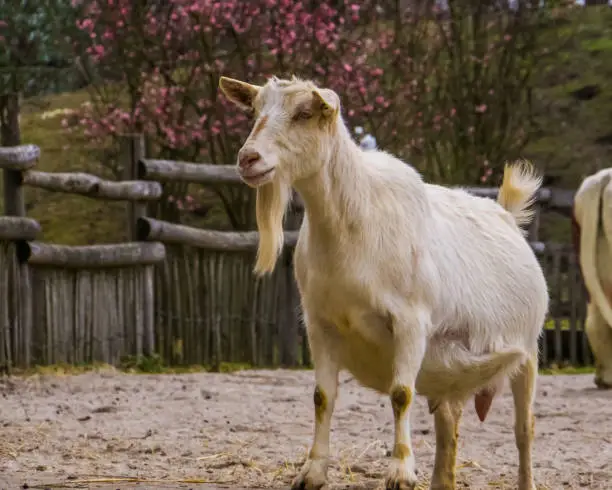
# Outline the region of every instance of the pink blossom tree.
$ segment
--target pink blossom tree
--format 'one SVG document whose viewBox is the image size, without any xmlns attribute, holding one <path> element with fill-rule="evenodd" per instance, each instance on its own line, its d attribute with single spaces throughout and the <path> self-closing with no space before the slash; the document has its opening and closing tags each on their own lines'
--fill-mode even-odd
<svg viewBox="0 0 612 490">
<path fill-rule="evenodd" d="M 351 58 L 337 63 L 347 52 L 339 52 L 342 42 L 349 39 L 351 30 L 359 20 L 359 6 L 347 1 L 341 11 L 327 3 L 262 0 L 248 2 L 189 0 L 132 2 L 125 0 L 95 0 L 79 5 L 82 11 L 78 26 L 87 36 L 88 43 L 74 43 L 93 62 L 87 70 L 91 81 L 92 103 L 84 108 L 80 123 L 95 143 L 127 133 L 142 132 L 149 136 L 156 156 L 174 159 L 208 161 L 217 164 L 233 164 L 237 149 L 249 129 L 248 115 L 237 111 L 220 95 L 217 86 L 220 75 L 226 73 L 238 78 L 264 82 L 267 76 L 296 74 L 317 79 L 336 88 L 348 100 L 366 97 L 365 112 L 375 103 L 375 96 L 364 89 L 370 79 L 379 75 L 367 62 L 367 54 L 352 46 Z M 234 228 L 252 227 L 252 195 L 243 188 L 227 186 L 216 189 Z M 184 187 L 174 185 L 168 187 L 168 195 L 181 197 L 167 202 L 167 211 L 178 210 L 187 191 Z M 368 48 L 371 52 L 375 47 L 371 42 Z"/>
<path fill-rule="evenodd" d="M 218 93 L 218 78 L 224 74 L 262 84 L 271 75 L 308 77 L 336 90 L 343 98 L 344 116 L 350 126 L 363 126 L 379 146 L 408 160 L 430 179 L 446 183 L 474 184 L 489 181 L 498 174 L 505 160 L 519 155 L 528 135 L 533 68 L 539 59 L 537 29 L 544 13 L 550 17 L 551 7 L 534 0 L 499 1 L 449 0 L 444 10 L 431 0 L 399 2 L 389 0 L 337 1 L 253 0 L 241 3 L 235 0 L 139 0 L 85 0 L 77 3 L 81 13 L 77 24 L 83 36 L 75 40 L 74 49 L 82 54 L 83 68 L 91 82 L 92 103 L 84 107 L 78 125 L 98 144 L 127 133 L 146 133 L 155 157 L 230 165 L 250 127 L 248 115 L 239 112 Z M 253 228 L 253 195 L 242 186 L 224 186 L 214 189 L 235 229 Z M 164 219 L 178 219 L 184 209 L 199 211 L 197 199 L 186 200 L 191 189 L 175 184 L 166 186 L 167 199 L 162 210 Z"/>
</svg>

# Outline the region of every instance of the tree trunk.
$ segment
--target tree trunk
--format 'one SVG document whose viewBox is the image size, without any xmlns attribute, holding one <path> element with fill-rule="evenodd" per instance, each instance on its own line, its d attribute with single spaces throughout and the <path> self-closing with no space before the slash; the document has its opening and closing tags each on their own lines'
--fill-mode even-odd
<svg viewBox="0 0 612 490">
<path fill-rule="evenodd" d="M 17 93 L 0 95 L 0 144 L 3 146 L 16 146 L 20 144 L 21 140 L 19 122 L 19 116 L 20 110 L 19 101 L 19 97 Z"/>
</svg>

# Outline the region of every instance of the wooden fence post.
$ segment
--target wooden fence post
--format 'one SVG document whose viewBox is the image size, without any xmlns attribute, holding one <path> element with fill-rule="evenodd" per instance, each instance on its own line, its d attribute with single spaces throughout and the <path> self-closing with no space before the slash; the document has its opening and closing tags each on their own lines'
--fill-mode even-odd
<svg viewBox="0 0 612 490">
<path fill-rule="evenodd" d="M 17 93 L 0 95 L 0 131 L 1 135 L 0 142 L 1 146 L 6 147 L 17 146 L 21 144 L 19 121 L 19 97 Z M 14 216 L 21 217 L 25 216 L 25 205 L 21 180 L 21 170 L 3 169 L 4 195 L 4 214 L 8 216 Z"/>
<path fill-rule="evenodd" d="M 13 300 L 6 314 L 11 326 L 11 333 L 7 332 L 12 338 L 12 346 L 17 361 L 29 366 L 31 347 L 31 323 L 32 303 L 29 271 L 26 265 L 14 264 L 8 275 L 8 288 L 12 290 Z M 9 93 L 0 95 L 0 146 L 7 147 L 13 147 L 21 144 L 20 126 L 19 122 L 20 110 L 19 93 Z M 3 173 L 3 190 L 4 216 L 25 217 L 25 201 L 23 191 L 21 170 L 4 168 Z M 17 342 L 18 338 L 25 339 L 21 346 Z M 10 360 L 7 360 L 7 370 L 10 370 Z M 19 291 L 16 291 L 15 285 L 19 286 Z M 14 301 L 20 297 L 22 301 Z M 17 352 L 20 348 L 24 350 Z M 10 349 L 10 345 L 5 346 Z"/>
<path fill-rule="evenodd" d="M 282 367 L 294 367 L 298 365 L 298 359 L 301 317 L 298 311 L 299 300 L 297 286 L 295 282 L 293 271 L 293 264 L 294 246 L 285 246 L 281 259 L 283 266 L 283 280 L 285 284 L 285 294 L 283 298 L 284 303 L 281 312 L 281 322 L 279 335 L 280 341 L 280 363 Z M 295 230 L 299 229 L 302 218 L 302 213 L 293 205 L 288 211 L 285 218 L 285 230 Z M 303 340 L 306 341 L 305 335 L 302 335 Z"/>
<path fill-rule="evenodd" d="M 145 138 L 141 135 L 127 135 L 120 138 L 120 161 L 123 168 L 123 180 L 127 181 L 138 180 L 138 162 L 145 157 Z M 127 228 L 129 241 L 138 241 L 137 232 L 137 220 L 142 217 L 146 217 L 147 204 L 142 201 L 133 201 L 127 203 L 127 216 L 128 224 Z"/>
<path fill-rule="evenodd" d="M 155 307 L 154 280 L 155 276 L 154 265 L 145 265 L 144 279 L 141 285 L 143 289 L 142 293 L 143 302 L 142 306 L 143 324 L 143 331 L 135 332 L 138 355 L 143 354 L 147 357 L 155 353 Z M 123 181 L 139 180 L 138 169 L 139 161 L 146 157 L 146 140 L 142 134 L 136 135 L 124 135 L 120 141 L 120 161 L 123 168 Z M 129 241 L 139 241 L 137 224 L 139 219 L 147 217 L 147 203 L 143 201 L 129 201 L 127 205 L 127 233 Z"/>
<path fill-rule="evenodd" d="M 281 321 L 279 333 L 280 346 L 279 359 L 281 367 L 293 367 L 297 365 L 298 342 L 298 325 L 295 313 L 296 297 L 296 291 L 295 282 L 293 276 L 293 250 L 286 246 L 281 257 L 283 277 L 280 279 L 284 285 L 284 293 L 281 297 L 281 308 L 279 317 Z"/>
</svg>

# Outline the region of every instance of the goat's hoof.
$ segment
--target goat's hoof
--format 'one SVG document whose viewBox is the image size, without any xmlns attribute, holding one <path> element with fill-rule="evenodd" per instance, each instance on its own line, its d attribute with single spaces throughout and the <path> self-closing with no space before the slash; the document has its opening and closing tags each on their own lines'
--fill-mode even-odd
<svg viewBox="0 0 612 490">
<path fill-rule="evenodd" d="M 429 488 L 429 490 L 456 490 L 456 481 L 455 477 L 454 472 L 435 472 L 434 470 Z"/>
<path fill-rule="evenodd" d="M 537 490 L 537 487 L 532 483 L 531 483 L 524 486 L 519 484 L 518 489 L 521 490 Z"/>
<path fill-rule="evenodd" d="M 291 486 L 291 490 L 327 490 L 327 461 L 323 459 L 308 459 L 297 476 L 293 481 Z"/>
<path fill-rule="evenodd" d="M 594 382 L 598 389 L 605 390 L 612 389 L 612 383 L 609 383 L 603 380 L 600 376 L 596 375 L 594 379 Z"/>
<path fill-rule="evenodd" d="M 436 483 L 432 482 L 429 488 L 429 490 L 456 490 L 456 486 L 454 484 L 450 483 Z"/>
<path fill-rule="evenodd" d="M 391 464 L 385 483 L 385 490 L 413 490 L 416 488 L 418 481 L 415 471 L 405 462 L 394 459 Z"/>
</svg>

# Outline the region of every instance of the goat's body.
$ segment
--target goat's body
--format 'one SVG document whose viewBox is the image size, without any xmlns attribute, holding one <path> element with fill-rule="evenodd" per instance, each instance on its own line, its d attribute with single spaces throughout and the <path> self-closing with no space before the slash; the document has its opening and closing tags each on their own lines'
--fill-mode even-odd
<svg viewBox="0 0 612 490">
<path fill-rule="evenodd" d="M 493 200 L 473 196 L 465 191 L 426 184 L 412 168 L 383 152 L 369 152 L 350 169 L 357 174 L 359 205 L 343 202 L 341 188 L 330 192 L 331 199 L 337 198 L 337 209 L 328 209 L 324 215 L 333 222 L 321 227 L 321 217 L 308 210 L 309 196 L 305 196 L 307 211 L 299 236 L 295 258 L 296 275 L 303 301 L 310 328 L 323 328 L 339 363 L 364 385 L 384 393 L 389 393 L 393 376 L 393 333 L 388 316 L 398 302 L 419 300 L 431 307 L 432 321 L 427 350 L 417 384 L 417 392 L 429 397 L 439 397 L 442 391 L 449 397 L 462 398 L 478 387 L 453 383 L 453 392 L 448 391 L 449 370 L 440 364 L 469 363 L 472 357 L 475 367 L 485 356 L 501 352 L 534 353 L 547 309 L 547 287 L 538 262 L 511 215 Z M 520 356 L 508 355 L 508 370 Z M 328 188 L 332 182 L 321 182 L 321 188 Z M 349 218 L 334 223 L 334 216 Z M 483 385 L 494 380 L 482 379 Z"/>
<path fill-rule="evenodd" d="M 578 251 L 582 275 L 589 294 L 589 301 L 585 328 L 596 362 L 595 383 L 601 388 L 612 388 L 612 185 L 612 169 L 604 169 L 587 177 L 576 192 L 574 204 L 575 234 L 575 245 Z"/>
<path fill-rule="evenodd" d="M 340 115 L 340 96 L 328 89 L 319 89 L 310 81 L 271 79 L 263 88 L 223 77 L 220 85 L 233 102 L 254 112 L 258 120 L 238 156 L 238 170 L 243 180 L 257 189 L 256 214 L 260 237 L 255 273 L 272 272 L 283 243 L 282 217 L 293 186 L 305 201 L 305 217 L 299 235 L 294 261 L 315 372 L 315 431 L 309 457 L 291 485 L 294 490 L 317 490 L 326 486 L 331 421 L 338 389 L 338 371 L 348 369 L 362 384 L 390 396 L 395 424 L 393 452 L 385 482 L 386 490 L 412 490 L 418 485 L 411 439 L 409 410 L 414 392 L 426 395 L 434 416 L 436 431 L 436 456 L 430 489 L 455 490 L 457 431 L 464 400 L 474 392 L 476 412 L 484 421 L 499 383 L 509 375 L 515 406 L 515 434 L 519 456 L 519 490 L 536 490 L 532 474 L 533 402 L 537 372 L 537 341 L 548 307 L 548 292 L 542 271 L 520 228 L 531 220 L 529 205 L 542 181 L 526 165 L 507 166 L 497 203 L 461 191 L 425 184 L 414 168 L 383 152 L 361 150 L 353 141 Z"/>
</svg>

